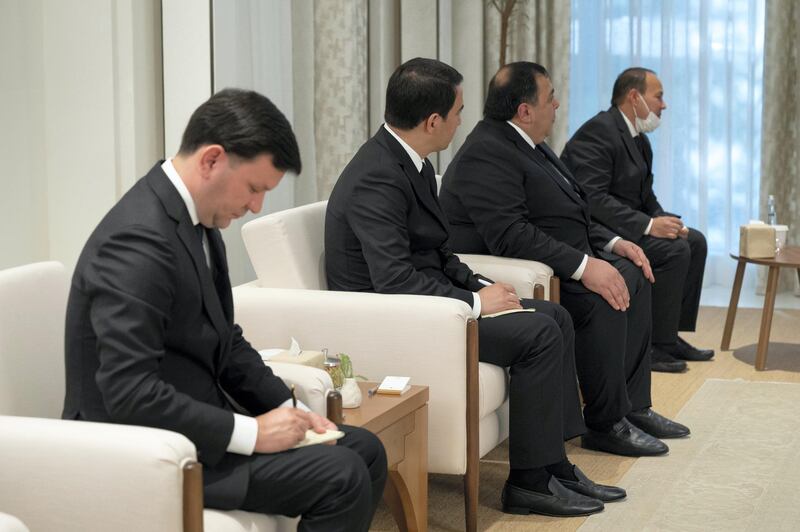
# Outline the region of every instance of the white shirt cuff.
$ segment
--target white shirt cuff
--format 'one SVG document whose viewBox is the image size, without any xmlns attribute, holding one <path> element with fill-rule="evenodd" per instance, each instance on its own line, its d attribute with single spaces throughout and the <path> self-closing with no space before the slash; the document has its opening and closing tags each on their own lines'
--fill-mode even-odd
<svg viewBox="0 0 800 532">
<path fill-rule="evenodd" d="M 476 292 L 472 293 L 473 297 L 472 316 L 475 320 L 479 318 L 481 313 L 481 302 L 479 294 Z"/>
<path fill-rule="evenodd" d="M 654 219 L 652 218 L 651 218 L 644 232 L 644 235 L 649 235 L 652 228 L 653 223 Z"/>
<path fill-rule="evenodd" d="M 227 452 L 243 455 L 252 455 L 255 449 L 258 432 L 258 423 L 255 418 L 235 413 L 234 414 L 234 428 L 227 448 Z M 306 412 L 311 412 L 310 408 L 300 401 L 297 401 L 297 408 Z M 288 399 L 279 407 L 292 407 L 292 399 Z"/>
<path fill-rule="evenodd" d="M 581 263 L 574 273 L 573 273 L 571 277 L 573 280 L 580 281 L 586 266 L 588 262 L 588 255 L 584 255 L 584 257 Z"/>
<path fill-rule="evenodd" d="M 258 432 L 258 424 L 255 418 L 250 417 L 234 413 L 234 428 L 227 448 L 227 452 L 243 455 L 252 455 L 255 448 Z"/>
<path fill-rule="evenodd" d="M 613 252 L 613 248 L 617 241 L 621 240 L 622 237 L 618 236 L 617 236 L 613 238 L 603 247 L 604 251 L 608 253 L 612 253 Z"/>
</svg>

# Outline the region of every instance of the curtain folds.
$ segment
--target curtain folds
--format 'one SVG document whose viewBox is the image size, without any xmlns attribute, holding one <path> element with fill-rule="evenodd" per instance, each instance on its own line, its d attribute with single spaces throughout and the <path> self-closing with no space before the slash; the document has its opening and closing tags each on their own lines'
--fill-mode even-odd
<svg viewBox="0 0 800 532">
<path fill-rule="evenodd" d="M 800 81 L 800 3 L 790 0 L 773 0 L 766 3 L 766 20 L 763 95 L 764 93 L 760 208 L 763 220 L 767 219 L 766 205 L 768 196 L 775 195 L 778 223 L 789 225 L 788 245 L 800 245 L 800 99 L 797 92 Z M 780 289 L 797 288 L 793 277 L 797 275 L 794 271 L 784 271 L 782 276 Z"/>
</svg>

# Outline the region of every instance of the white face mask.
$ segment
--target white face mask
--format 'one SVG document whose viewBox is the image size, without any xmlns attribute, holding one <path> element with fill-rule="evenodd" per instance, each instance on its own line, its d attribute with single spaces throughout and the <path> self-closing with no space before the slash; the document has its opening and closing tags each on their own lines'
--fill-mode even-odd
<svg viewBox="0 0 800 532">
<path fill-rule="evenodd" d="M 638 132 L 643 133 L 648 133 L 654 131 L 660 124 L 660 118 L 654 113 L 650 109 L 643 97 L 639 93 L 639 97 L 648 110 L 648 116 L 643 119 L 639 117 L 635 110 L 635 127 Z"/>
</svg>

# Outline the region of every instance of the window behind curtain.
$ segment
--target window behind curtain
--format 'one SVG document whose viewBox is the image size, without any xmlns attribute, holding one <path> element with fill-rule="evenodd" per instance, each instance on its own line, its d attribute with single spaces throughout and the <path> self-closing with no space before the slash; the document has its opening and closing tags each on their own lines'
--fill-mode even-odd
<svg viewBox="0 0 800 532">
<path fill-rule="evenodd" d="M 613 81 L 621 71 L 630 66 L 643 66 L 656 71 L 664 86 L 667 108 L 662 115 L 661 127 L 649 135 L 654 151 L 654 187 L 661 205 L 667 210 L 681 214 L 686 224 L 701 230 L 708 238 L 709 250 L 705 284 L 731 285 L 735 263 L 727 255 L 738 248 L 738 226 L 758 216 L 764 25 L 764 0 L 572 0 L 572 29 L 569 120 L 570 136 L 583 123 L 600 111 L 609 108 Z"/>
</svg>

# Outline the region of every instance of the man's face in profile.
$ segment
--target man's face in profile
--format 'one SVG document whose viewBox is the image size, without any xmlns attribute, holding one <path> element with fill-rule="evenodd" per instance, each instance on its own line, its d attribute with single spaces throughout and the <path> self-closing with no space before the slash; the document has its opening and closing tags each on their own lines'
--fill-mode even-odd
<svg viewBox="0 0 800 532">
<path fill-rule="evenodd" d="M 658 77 L 648 71 L 645 78 L 646 88 L 645 92 L 642 96 L 650 111 L 651 111 L 660 118 L 663 110 L 668 108 L 663 98 L 664 94 L 663 87 Z M 648 113 L 639 108 L 644 106 L 633 106 L 640 118 L 646 118 Z"/>
<path fill-rule="evenodd" d="M 537 91 L 537 100 L 533 107 L 534 117 L 532 127 L 534 133 L 533 137 L 534 142 L 539 143 L 543 141 L 552 132 L 553 126 L 556 116 L 556 111 L 561 104 L 555 96 L 554 88 L 551 81 L 547 76 L 541 75 L 536 75 Z"/>
<path fill-rule="evenodd" d="M 463 88 L 459 85 L 456 89 L 456 96 L 453 105 L 449 111 L 446 118 L 441 121 L 441 128 L 439 132 L 439 145 L 438 150 L 442 150 L 447 148 L 451 142 L 457 129 L 461 123 L 461 113 L 463 109 Z"/>
<path fill-rule="evenodd" d="M 249 212 L 257 213 L 261 210 L 266 192 L 276 188 L 285 172 L 274 167 L 271 154 L 261 154 L 249 160 L 226 154 L 219 162 L 219 166 L 210 180 L 205 203 L 202 207 L 198 204 L 198 213 L 203 212 L 205 216 L 201 221 L 206 226 L 221 228 L 227 228 L 233 219 L 239 218 Z"/>
</svg>

